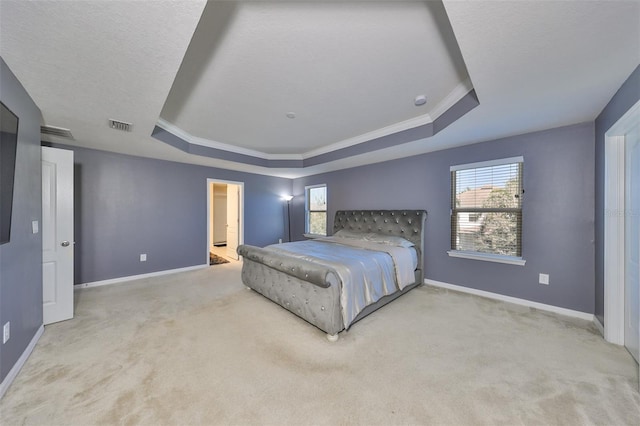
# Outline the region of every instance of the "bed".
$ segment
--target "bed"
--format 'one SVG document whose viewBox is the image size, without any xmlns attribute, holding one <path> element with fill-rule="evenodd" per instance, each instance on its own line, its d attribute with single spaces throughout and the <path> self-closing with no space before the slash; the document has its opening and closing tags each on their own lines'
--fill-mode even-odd
<svg viewBox="0 0 640 426">
<path fill-rule="evenodd" d="M 237 253 L 243 257 L 242 281 L 247 286 L 324 331 L 330 341 L 337 341 L 339 332 L 350 327 L 354 323 L 422 283 L 424 279 L 423 264 L 424 226 L 427 212 L 423 210 L 343 210 L 336 212 L 332 236 L 304 241 L 273 245 L 263 248 L 247 245 L 238 246 Z"/>
</svg>

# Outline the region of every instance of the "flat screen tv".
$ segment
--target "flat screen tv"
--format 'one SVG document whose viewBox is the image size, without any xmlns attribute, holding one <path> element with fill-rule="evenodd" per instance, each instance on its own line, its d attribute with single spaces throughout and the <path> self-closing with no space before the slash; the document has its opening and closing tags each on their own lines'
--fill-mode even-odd
<svg viewBox="0 0 640 426">
<path fill-rule="evenodd" d="M 8 243 L 10 239 L 12 212 L 15 171 L 16 159 L 18 124 L 18 117 L 0 101 L 0 244 Z"/>
</svg>

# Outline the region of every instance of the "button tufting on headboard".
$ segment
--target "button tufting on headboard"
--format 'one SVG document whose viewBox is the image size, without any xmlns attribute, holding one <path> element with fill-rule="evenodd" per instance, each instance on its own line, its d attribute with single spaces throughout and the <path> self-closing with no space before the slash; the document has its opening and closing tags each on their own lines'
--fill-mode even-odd
<svg viewBox="0 0 640 426">
<path fill-rule="evenodd" d="M 352 210 L 348 211 L 337 211 L 335 217 L 333 229 L 333 234 L 341 229 L 348 230 L 352 232 L 375 232 L 387 235 L 395 235 L 400 236 L 414 243 L 419 253 L 424 253 L 423 245 L 424 243 L 424 221 L 427 215 L 426 210 Z M 421 254 L 420 256 L 418 269 L 423 272 L 422 269 L 423 259 Z"/>
</svg>

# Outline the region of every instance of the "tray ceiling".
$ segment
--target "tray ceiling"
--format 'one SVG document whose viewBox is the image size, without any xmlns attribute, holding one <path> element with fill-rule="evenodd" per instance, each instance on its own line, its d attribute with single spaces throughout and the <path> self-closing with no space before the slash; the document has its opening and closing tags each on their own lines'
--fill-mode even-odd
<svg viewBox="0 0 640 426">
<path fill-rule="evenodd" d="M 307 175 L 593 120 L 640 62 L 640 2 L 488 1 L 398 2 L 262 2 L 185 0 L 165 1 L 36 1 L 2 0 L 0 4 L 0 54 L 43 112 L 42 124 L 71 130 L 74 139 L 43 135 L 43 140 L 120 153 L 288 177 Z M 109 128 L 110 118 L 132 124 L 129 133 Z M 416 96 L 425 95 L 428 101 L 420 107 L 413 104 Z"/>
<path fill-rule="evenodd" d="M 206 7 L 161 114 L 163 128 L 188 134 L 198 143 L 225 149 L 244 148 L 258 154 L 305 154 L 325 152 L 431 122 L 473 89 L 442 2 L 292 2 L 282 3 L 260 2 L 211 2 Z M 426 96 L 426 103 L 417 107 L 413 101 L 420 95 Z"/>
</svg>

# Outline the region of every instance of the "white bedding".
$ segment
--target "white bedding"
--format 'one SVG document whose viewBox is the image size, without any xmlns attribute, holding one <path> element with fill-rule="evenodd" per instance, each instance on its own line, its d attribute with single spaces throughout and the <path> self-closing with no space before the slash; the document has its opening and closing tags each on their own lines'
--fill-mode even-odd
<svg viewBox="0 0 640 426">
<path fill-rule="evenodd" d="M 350 238 L 325 237 L 315 240 L 322 242 L 329 242 L 375 251 L 383 251 L 390 255 L 393 260 L 397 284 L 400 290 L 415 281 L 415 276 L 414 272 L 417 266 L 417 253 L 415 249 L 370 241 Z"/>
<path fill-rule="evenodd" d="M 415 249 L 348 238 L 327 237 L 320 239 L 273 245 L 266 247 L 266 249 L 290 255 L 295 257 L 320 263 L 332 268 L 340 278 L 342 282 L 341 295 L 341 312 L 344 325 L 347 329 L 359 313 L 367 306 L 374 303 L 384 296 L 395 293 L 415 281 L 414 271 L 417 265 L 417 257 Z"/>
</svg>

